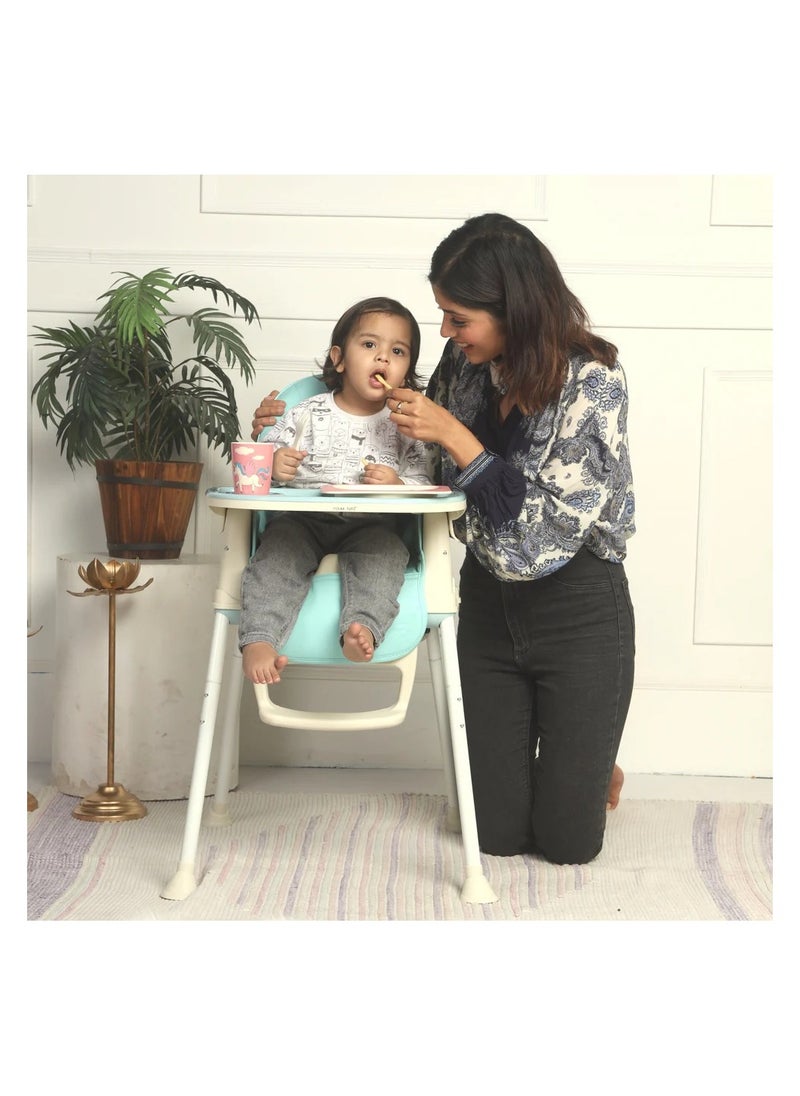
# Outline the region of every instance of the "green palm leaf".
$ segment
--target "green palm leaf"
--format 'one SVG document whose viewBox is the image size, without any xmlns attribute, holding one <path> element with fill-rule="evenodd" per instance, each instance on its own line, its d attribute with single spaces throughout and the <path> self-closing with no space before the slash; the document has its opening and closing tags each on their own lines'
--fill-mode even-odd
<svg viewBox="0 0 800 1096">
<path fill-rule="evenodd" d="M 71 467 L 107 457 L 160 460 L 193 452 L 202 437 L 210 447 L 226 449 L 239 435 L 238 411 L 230 371 L 237 368 L 248 384 L 254 379 L 254 359 L 232 317 L 240 323 L 260 322 L 254 304 L 213 278 L 190 273 L 174 275 L 161 266 L 140 277 L 125 271 L 98 300 L 104 302 L 92 326 L 82 327 L 71 321 L 64 327 L 36 327 L 33 332 L 41 353 L 42 373 L 34 385 L 31 398 L 45 426 L 55 424 L 57 444 Z M 208 292 L 215 305 L 223 303 L 233 312 L 233 317 L 214 307 L 202 307 L 189 316 L 172 314 L 170 308 L 177 290 Z M 175 365 L 168 328 L 180 319 L 189 326 L 195 354 Z"/>
<path fill-rule="evenodd" d="M 174 284 L 176 288 L 203 289 L 210 292 L 215 303 L 220 296 L 235 313 L 239 310 L 247 323 L 258 322 L 258 315 L 254 305 L 247 299 L 222 284 L 214 278 L 200 276 L 190 272 L 186 272 L 175 277 Z"/>
<path fill-rule="evenodd" d="M 187 318 L 187 322 L 193 329 L 194 342 L 199 355 L 205 357 L 213 355 L 218 359 L 223 356 L 228 367 L 238 366 L 242 374 L 249 382 L 254 376 L 253 359 L 241 335 L 231 324 L 226 321 L 222 314 L 211 309 L 202 309 Z"/>
<path fill-rule="evenodd" d="M 171 301 L 175 282 L 167 269 L 159 268 L 139 277 L 125 272 L 99 300 L 106 299 L 106 303 L 97 315 L 98 324 L 115 327 L 119 338 L 123 344 L 130 344 L 135 340 L 144 343 L 148 336 L 157 334 L 169 313 L 167 306 Z"/>
</svg>

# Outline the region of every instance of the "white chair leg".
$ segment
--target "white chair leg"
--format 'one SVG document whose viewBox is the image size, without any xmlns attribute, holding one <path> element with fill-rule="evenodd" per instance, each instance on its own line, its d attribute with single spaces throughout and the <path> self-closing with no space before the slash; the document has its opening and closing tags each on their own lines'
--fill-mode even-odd
<svg viewBox="0 0 800 1096">
<path fill-rule="evenodd" d="M 205 692 L 200 717 L 197 745 L 190 787 L 182 849 L 177 871 L 161 892 L 161 897 L 172 900 L 183 900 L 196 889 L 195 863 L 206 788 L 224 665 L 225 643 L 228 633 L 228 617 L 222 612 L 215 612 L 214 623 Z"/>
<path fill-rule="evenodd" d="M 455 778 L 446 694 L 439 632 L 438 627 L 431 627 L 427 636 L 427 647 L 430 666 L 434 700 L 448 802 L 446 818 L 446 824 L 449 831 L 455 833 L 461 832 L 458 802 L 458 796 Z"/>
<path fill-rule="evenodd" d="M 466 868 L 466 879 L 461 893 L 462 901 L 470 903 L 492 903 L 498 900 L 484 874 L 481 863 L 465 725 L 456 642 L 454 616 L 446 616 L 439 627 L 446 691 L 452 749 Z"/>
<path fill-rule="evenodd" d="M 243 684 L 242 659 L 235 636 L 228 661 L 227 694 L 223 718 L 218 769 L 214 797 L 205 822 L 210 826 L 230 826 L 231 819 L 228 807 L 229 795 L 229 776 L 232 765 L 239 719 Z"/>
</svg>

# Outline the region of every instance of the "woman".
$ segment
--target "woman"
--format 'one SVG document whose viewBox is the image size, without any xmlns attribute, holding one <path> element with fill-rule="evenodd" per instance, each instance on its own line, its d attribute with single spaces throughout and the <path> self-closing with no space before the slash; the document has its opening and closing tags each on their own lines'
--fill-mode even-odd
<svg viewBox="0 0 800 1096">
<path fill-rule="evenodd" d="M 627 538 L 634 533 L 634 503 L 627 437 L 627 390 L 616 348 L 590 331 L 586 312 L 567 287 L 551 253 L 525 226 L 501 214 L 487 214 L 467 220 L 435 249 L 429 276 L 447 344 L 425 394 L 396 388 L 387 395 L 392 419 L 404 436 L 428 443 L 434 479 L 466 493 L 467 511 L 454 528 L 467 549 L 460 580 L 458 651 L 480 846 L 487 853 L 506 856 L 533 851 L 556 863 L 587 863 L 602 849 L 607 807 L 617 806 L 623 776 L 615 762 L 632 691 L 634 658 L 634 620 L 623 563 Z M 254 436 L 283 408 L 269 396 L 255 413 Z"/>
</svg>

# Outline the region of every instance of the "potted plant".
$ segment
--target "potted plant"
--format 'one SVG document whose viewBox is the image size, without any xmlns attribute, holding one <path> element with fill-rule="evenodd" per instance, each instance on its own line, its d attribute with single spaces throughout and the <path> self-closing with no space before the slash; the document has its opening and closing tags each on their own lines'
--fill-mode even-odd
<svg viewBox="0 0 800 1096">
<path fill-rule="evenodd" d="M 120 272 L 120 276 L 98 300 L 105 302 L 90 326 L 35 327 L 37 344 L 51 350 L 41 358 L 47 367 L 32 389 L 32 399 L 45 426 L 56 425 L 56 440 L 71 469 L 94 463 L 99 484 L 109 553 L 122 558 L 173 559 L 179 556 L 204 465 L 186 454 L 195 454 L 201 438 L 230 457 L 230 444 L 239 437 L 238 411 L 229 369 L 237 367 L 249 385 L 254 376 L 253 359 L 239 331 L 229 321 L 238 313 L 247 325 L 259 320 L 253 303 L 213 278 L 189 272 L 174 275 L 163 266 L 141 276 Z M 203 290 L 215 303 L 186 315 L 170 311 L 176 293 Z M 190 330 L 194 355 L 176 362 L 170 341 L 174 325 L 186 323 Z M 224 313 L 215 306 L 221 298 L 230 311 Z"/>
</svg>

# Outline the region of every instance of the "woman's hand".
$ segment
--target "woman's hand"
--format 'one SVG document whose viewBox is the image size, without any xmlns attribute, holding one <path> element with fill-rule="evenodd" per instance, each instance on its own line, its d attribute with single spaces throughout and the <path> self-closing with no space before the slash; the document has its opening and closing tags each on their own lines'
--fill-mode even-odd
<svg viewBox="0 0 800 1096">
<path fill-rule="evenodd" d="M 390 418 L 396 425 L 400 433 L 407 437 L 425 442 L 434 442 L 446 449 L 460 469 L 465 469 L 485 448 L 470 430 L 461 423 L 449 412 L 421 393 L 406 389 L 393 389 L 387 395 L 386 403 L 390 411 Z"/>
<path fill-rule="evenodd" d="M 285 410 L 285 402 L 281 400 L 275 400 L 279 390 L 273 390 L 268 396 L 263 399 L 255 411 L 252 426 L 251 438 L 256 442 L 263 428 L 274 425 L 278 418 L 282 416 Z"/>
<path fill-rule="evenodd" d="M 299 466 L 308 454 L 306 450 L 299 450 L 286 446 L 275 450 L 273 457 L 273 477 L 276 481 L 283 482 L 291 481 L 296 476 Z"/>
<path fill-rule="evenodd" d="M 448 412 L 419 392 L 407 389 L 393 389 L 387 393 L 386 404 L 390 411 L 392 420 L 403 435 L 420 441 L 440 442 L 450 423 L 457 422 Z"/>
</svg>

